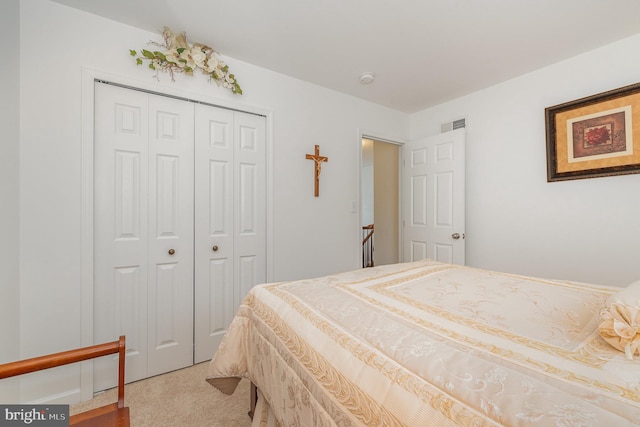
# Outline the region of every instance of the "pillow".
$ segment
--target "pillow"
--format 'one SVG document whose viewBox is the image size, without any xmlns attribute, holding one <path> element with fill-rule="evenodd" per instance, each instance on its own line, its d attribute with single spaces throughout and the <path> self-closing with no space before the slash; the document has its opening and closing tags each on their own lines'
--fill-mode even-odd
<svg viewBox="0 0 640 427">
<path fill-rule="evenodd" d="M 618 350 L 623 351 L 628 359 L 632 360 L 634 355 L 640 355 L 640 279 L 620 291 L 610 296 L 605 302 L 605 306 L 600 313 L 600 323 L 599 327 L 600 335 L 611 345 Z"/>
</svg>

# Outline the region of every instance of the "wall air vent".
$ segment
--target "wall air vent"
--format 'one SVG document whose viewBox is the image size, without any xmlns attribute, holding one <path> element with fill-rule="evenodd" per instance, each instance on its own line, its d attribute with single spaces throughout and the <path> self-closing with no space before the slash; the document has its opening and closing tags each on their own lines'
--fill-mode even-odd
<svg viewBox="0 0 640 427">
<path fill-rule="evenodd" d="M 462 119 L 453 120 L 453 121 L 441 124 L 441 133 L 449 132 L 450 131 L 466 127 L 466 118 L 460 118 Z"/>
</svg>

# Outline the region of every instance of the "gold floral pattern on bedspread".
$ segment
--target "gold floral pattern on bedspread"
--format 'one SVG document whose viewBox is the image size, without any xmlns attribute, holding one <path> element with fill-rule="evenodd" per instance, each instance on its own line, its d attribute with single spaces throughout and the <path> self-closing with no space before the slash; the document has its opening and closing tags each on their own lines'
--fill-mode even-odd
<svg viewBox="0 0 640 427">
<path fill-rule="evenodd" d="M 215 385 L 226 377 L 247 376 L 258 385 L 282 425 L 308 425 L 300 417 L 317 425 L 475 425 L 573 426 L 636 425 L 640 419 L 640 365 L 628 363 L 599 339 L 597 332 L 597 314 L 603 302 L 616 288 L 529 278 L 437 263 L 431 260 L 362 270 L 322 278 L 257 286 L 243 302 L 235 328 L 233 324 L 210 365 L 208 381 Z M 240 355 L 247 363 L 236 363 Z"/>
</svg>

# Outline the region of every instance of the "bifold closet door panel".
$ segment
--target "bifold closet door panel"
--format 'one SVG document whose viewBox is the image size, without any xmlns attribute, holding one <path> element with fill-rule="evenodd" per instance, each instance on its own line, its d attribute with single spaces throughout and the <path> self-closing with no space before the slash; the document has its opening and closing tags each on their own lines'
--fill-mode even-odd
<svg viewBox="0 0 640 427">
<path fill-rule="evenodd" d="M 196 105 L 195 152 L 195 228 L 196 232 L 195 239 L 195 352 L 194 359 L 196 363 L 210 358 L 220 342 L 234 314 L 233 285 L 234 238 L 233 221 L 234 172 L 233 111 L 203 105 Z"/>
<path fill-rule="evenodd" d="M 149 95 L 149 247 L 148 330 L 148 377 L 191 365 L 193 361 L 193 332 L 194 192 L 194 103 L 157 95 Z"/>
<path fill-rule="evenodd" d="M 235 187 L 235 261 L 234 288 L 236 292 L 234 302 L 237 310 L 241 302 L 253 286 L 266 281 L 266 117 L 246 113 L 236 112 L 234 118 L 235 155 L 237 168 L 234 181 Z"/>
<path fill-rule="evenodd" d="M 193 105 L 188 102 L 153 95 L 112 85 L 95 83 L 94 196 L 94 342 L 105 342 L 122 334 L 127 335 L 127 382 L 132 381 L 192 364 L 193 323 Z M 109 366 L 115 360 L 95 361 L 94 390 L 101 390 L 113 386 L 113 369 Z"/>
<path fill-rule="evenodd" d="M 195 352 L 194 359 L 196 363 L 210 359 L 217 348 L 239 306 L 240 302 L 252 286 L 266 279 L 266 176 L 265 117 L 198 104 L 196 108 L 196 134 L 195 139 L 196 161 L 195 312 Z"/>
</svg>

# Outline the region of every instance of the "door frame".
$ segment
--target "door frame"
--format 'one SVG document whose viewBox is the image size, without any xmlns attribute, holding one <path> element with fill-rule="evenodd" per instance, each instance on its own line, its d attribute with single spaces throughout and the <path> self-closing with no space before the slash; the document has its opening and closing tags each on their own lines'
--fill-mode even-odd
<svg viewBox="0 0 640 427">
<path fill-rule="evenodd" d="M 152 80 L 142 81 L 109 72 L 82 67 L 81 107 L 81 257 L 80 334 L 81 347 L 94 345 L 93 326 L 93 311 L 94 297 L 93 290 L 94 262 L 94 104 L 94 86 L 96 81 L 102 81 L 160 95 L 205 103 L 223 108 L 266 116 L 266 221 L 266 281 L 272 281 L 273 271 L 273 110 L 223 100 L 200 93 L 190 92 L 178 86 L 163 85 Z M 89 361 L 81 363 L 80 372 L 80 400 L 89 400 L 93 394 L 93 363 Z"/>
<path fill-rule="evenodd" d="M 362 181 L 361 177 L 362 173 L 362 139 L 369 139 L 399 146 L 398 166 L 398 222 L 399 220 L 398 228 L 399 232 L 398 239 L 398 258 L 401 262 L 403 258 L 403 229 L 402 225 L 404 204 L 403 203 L 402 178 L 404 155 L 404 146 L 407 141 L 401 138 L 397 138 L 392 136 L 385 136 L 378 132 L 365 129 L 358 129 L 357 152 L 357 174 L 356 178 L 357 186 L 357 198 L 355 202 L 355 213 L 357 213 L 356 247 L 358 248 L 357 255 L 357 261 L 358 268 L 362 268 L 362 214 L 361 210 L 362 200 Z"/>
</svg>

